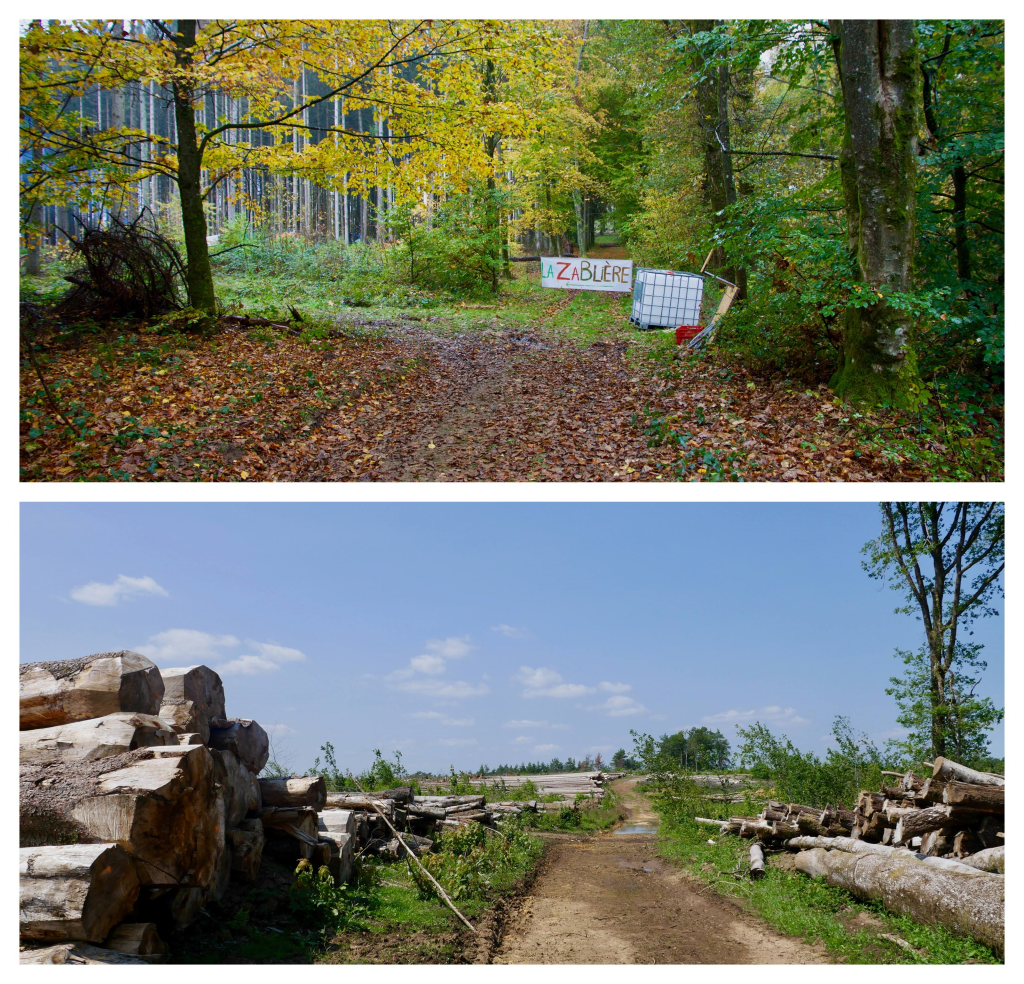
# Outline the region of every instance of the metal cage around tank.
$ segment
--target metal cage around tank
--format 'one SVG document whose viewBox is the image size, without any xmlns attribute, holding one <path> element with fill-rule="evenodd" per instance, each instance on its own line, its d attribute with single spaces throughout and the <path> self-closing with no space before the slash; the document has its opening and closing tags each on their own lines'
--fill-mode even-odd
<svg viewBox="0 0 1024 984">
<path fill-rule="evenodd" d="M 705 279 L 699 274 L 644 268 L 637 268 L 633 290 L 633 301 L 630 322 L 642 329 L 661 329 L 686 325 L 695 326 L 699 324 Z"/>
</svg>

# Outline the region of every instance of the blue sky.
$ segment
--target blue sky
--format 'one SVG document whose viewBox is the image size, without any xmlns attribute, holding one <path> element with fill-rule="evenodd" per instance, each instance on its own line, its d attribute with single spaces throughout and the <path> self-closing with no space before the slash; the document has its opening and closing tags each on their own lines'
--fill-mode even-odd
<svg viewBox="0 0 1024 984">
<path fill-rule="evenodd" d="M 655 734 L 706 723 L 734 740 L 736 727 L 759 719 L 803 747 L 824 751 L 833 716 L 843 714 L 880 743 L 896 733 L 894 705 L 883 689 L 898 666 L 892 650 L 920 645 L 920 622 L 892 612 L 900 597 L 862 572 L 860 549 L 880 528 L 876 504 L 534 504 L 468 503 L 94 504 L 34 503 L 21 506 L 21 662 L 56 659 L 120 649 L 143 651 L 164 668 L 202 662 L 219 669 L 224 679 L 229 716 L 254 718 L 274 733 L 279 757 L 301 772 L 329 739 L 343 767 L 358 770 L 370 763 L 373 748 L 402 751 L 407 767 L 432 771 L 600 753 L 630 746 L 630 728 Z M 974 639 L 985 644 L 989 668 L 982 691 L 1003 703 L 1003 619 L 982 622 Z M 1001 727 L 992 750 L 1004 750 Z"/>
</svg>

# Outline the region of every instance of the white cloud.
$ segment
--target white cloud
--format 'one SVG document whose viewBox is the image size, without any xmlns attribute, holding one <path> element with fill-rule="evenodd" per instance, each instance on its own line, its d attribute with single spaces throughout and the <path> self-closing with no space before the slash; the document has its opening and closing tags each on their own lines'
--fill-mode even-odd
<svg viewBox="0 0 1024 984">
<path fill-rule="evenodd" d="M 505 624 L 491 626 L 491 631 L 499 633 L 509 638 L 527 638 L 530 634 L 526 629 L 520 628 Z"/>
<path fill-rule="evenodd" d="M 702 721 L 707 724 L 747 724 L 756 721 L 779 724 L 802 725 L 811 723 L 808 719 L 802 717 L 791 707 L 783 708 L 777 704 L 756 709 L 743 711 L 734 709 L 703 717 Z"/>
<path fill-rule="evenodd" d="M 454 719 L 436 711 L 423 711 L 414 713 L 410 716 L 416 719 L 435 720 L 445 726 L 460 727 L 472 726 L 475 725 L 475 720 L 471 718 L 467 719 Z"/>
<path fill-rule="evenodd" d="M 471 746 L 477 744 L 477 740 L 470 738 L 463 739 L 461 738 L 449 738 L 447 739 L 439 739 L 438 744 L 451 747 L 466 746 Z"/>
<path fill-rule="evenodd" d="M 424 654 L 412 658 L 410 661 L 410 667 L 414 670 L 427 674 L 434 675 L 443 673 L 445 669 L 445 661 L 441 656 Z"/>
<path fill-rule="evenodd" d="M 594 707 L 588 708 L 589 710 L 602 711 L 613 717 L 640 714 L 647 711 L 646 707 L 631 697 L 623 695 L 615 695 L 610 697 L 603 703 Z"/>
<path fill-rule="evenodd" d="M 215 635 L 196 630 L 180 629 L 171 629 L 149 637 L 148 644 L 137 646 L 136 650 L 156 662 L 171 666 L 185 666 L 210 660 L 222 659 L 225 654 L 221 650 L 239 645 L 239 640 L 231 635 Z"/>
<path fill-rule="evenodd" d="M 217 672 L 223 676 L 236 675 L 256 675 L 273 672 L 281 667 L 271 660 L 254 655 L 243 655 L 215 667 Z"/>
<path fill-rule="evenodd" d="M 569 730 L 568 724 L 555 723 L 553 724 L 546 720 L 541 721 L 526 719 L 520 720 L 511 720 L 503 723 L 502 727 L 509 728 L 513 728 L 519 730 L 530 729 Z"/>
<path fill-rule="evenodd" d="M 92 606 L 115 606 L 120 599 L 144 595 L 168 596 L 168 592 L 151 577 L 147 576 L 136 578 L 118 574 L 117 579 L 111 583 L 91 582 L 71 590 L 72 599 Z"/>
<path fill-rule="evenodd" d="M 545 696 L 559 698 L 567 698 L 576 697 L 595 692 L 595 688 L 579 684 L 564 683 L 560 674 L 549 668 L 533 668 L 526 666 L 520 666 L 519 671 L 512 679 L 524 686 L 523 696 L 529 698 Z"/>
<path fill-rule="evenodd" d="M 626 693 L 632 690 L 632 686 L 625 683 L 615 683 L 604 681 L 599 684 L 599 689 L 603 691 L 615 694 L 619 694 Z"/>
<path fill-rule="evenodd" d="M 532 738 L 524 735 L 520 735 L 515 738 L 512 743 L 517 744 L 525 744 L 535 740 Z"/>
<path fill-rule="evenodd" d="M 256 675 L 273 672 L 281 668 L 281 664 L 289 662 L 302 661 L 306 659 L 306 655 L 300 650 L 269 643 L 261 643 L 250 640 L 245 645 L 258 651 L 258 655 L 246 654 L 214 667 L 222 676 L 231 675 Z"/>
<path fill-rule="evenodd" d="M 274 724 L 266 729 L 269 737 L 274 741 L 280 741 L 280 740 L 297 734 L 296 730 L 284 724 Z"/>
<path fill-rule="evenodd" d="M 457 659 L 467 656 L 475 647 L 471 645 L 470 636 L 462 637 L 448 637 L 442 640 L 430 640 L 425 643 L 425 649 L 445 659 Z"/>
<path fill-rule="evenodd" d="M 545 752 L 549 752 L 557 750 L 558 746 L 554 744 L 542 744 L 534 746 L 534 752 L 541 753 Z"/>
<path fill-rule="evenodd" d="M 483 695 L 490 692 L 490 688 L 485 684 L 474 685 L 466 681 L 454 681 L 448 682 L 435 679 L 398 679 L 395 674 L 390 674 L 387 680 L 393 687 L 402 691 L 437 698 L 452 698 L 456 699 Z"/>
</svg>

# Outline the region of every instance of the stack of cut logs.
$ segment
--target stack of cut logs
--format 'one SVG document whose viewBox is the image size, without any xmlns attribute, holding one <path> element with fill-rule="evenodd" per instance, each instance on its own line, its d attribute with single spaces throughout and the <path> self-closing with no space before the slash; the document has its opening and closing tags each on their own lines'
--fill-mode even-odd
<svg viewBox="0 0 1024 984">
<path fill-rule="evenodd" d="M 605 795 L 604 784 L 621 777 L 624 773 L 609 773 L 597 771 L 584 773 L 564 773 L 548 774 L 481 776 L 470 780 L 481 786 L 496 786 L 511 789 L 519 788 L 529 782 L 533 784 L 541 795 L 557 794 L 571 800 L 581 796 L 599 803 Z"/>
<path fill-rule="evenodd" d="M 349 881 L 357 854 L 399 858 L 407 848 L 420 855 L 434 848 L 431 834 L 475 820 L 490 826 L 502 816 L 538 808 L 536 803 L 486 803 L 483 796 L 413 796 L 409 786 L 375 793 L 328 793 L 323 777 L 256 778 L 269 758 L 269 737 L 256 721 L 226 718 L 223 683 L 217 673 L 205 666 L 160 670 L 142 654 L 124 651 L 65 661 L 25 664 L 20 667 L 20 910 L 21 960 L 27 963 L 162 963 L 167 957 L 163 937 L 194 922 L 208 901 L 221 899 L 232 881 L 255 882 L 265 856 L 293 869 L 300 858 L 330 870 L 337 885 Z"/>
<path fill-rule="evenodd" d="M 771 801 L 758 817 L 733 817 L 726 821 L 697 820 L 718 825 L 722 831 L 758 840 L 751 850 L 751 876 L 763 876 L 763 848 L 782 847 L 802 852 L 796 859 L 796 869 L 844 888 L 860 898 L 881 900 L 888 908 L 977 939 L 1001 953 L 1004 945 L 1004 776 L 976 771 L 944 758 L 937 759 L 928 778 L 913 773 L 884 773 L 899 780 L 879 792 L 861 791 L 855 809 L 829 808 L 825 810 Z"/>
<path fill-rule="evenodd" d="M 231 881 L 254 882 L 265 853 L 292 865 L 302 856 L 330 866 L 339 882 L 349 876 L 353 815 L 323 810 L 327 796 L 323 778 L 256 779 L 268 760 L 269 737 L 256 721 L 226 718 L 223 682 L 210 667 L 196 666 L 161 671 L 142 654 L 124 651 L 65 661 L 28 664 L 20 666 L 20 927 L 23 961 L 35 963 L 162 962 L 167 952 L 161 936 L 194 922 L 206 902 L 222 898 Z"/>
</svg>

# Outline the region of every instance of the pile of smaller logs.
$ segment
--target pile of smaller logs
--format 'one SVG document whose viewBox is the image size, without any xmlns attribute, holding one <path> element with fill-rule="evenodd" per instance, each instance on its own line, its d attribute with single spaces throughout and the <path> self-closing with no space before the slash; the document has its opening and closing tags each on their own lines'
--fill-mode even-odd
<svg viewBox="0 0 1024 984">
<path fill-rule="evenodd" d="M 572 799 L 581 795 L 600 803 L 605 793 L 605 784 L 621 777 L 624 773 L 608 773 L 601 771 L 582 773 L 577 772 L 549 774 L 485 776 L 475 777 L 471 781 L 482 787 L 496 787 L 510 789 L 517 789 L 531 782 L 541 795 L 558 794 Z"/>
<path fill-rule="evenodd" d="M 764 876 L 763 850 L 776 847 L 799 851 L 796 868 L 813 877 L 822 878 L 860 898 L 881 900 L 887 908 L 974 938 L 1000 952 L 1004 951 L 1005 776 L 977 771 L 942 757 L 931 764 L 932 776 L 923 777 L 911 770 L 905 773 L 882 773 L 898 780 L 877 792 L 862 791 L 853 810 L 834 807 L 823 809 L 771 801 L 757 817 L 735 817 L 722 821 L 697 818 L 698 822 L 717 825 L 722 832 L 757 839 L 751 850 L 751 878 Z"/>
</svg>

